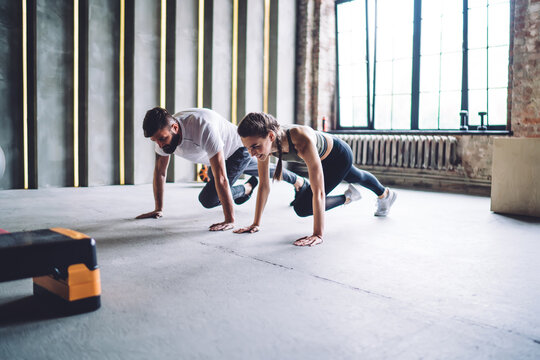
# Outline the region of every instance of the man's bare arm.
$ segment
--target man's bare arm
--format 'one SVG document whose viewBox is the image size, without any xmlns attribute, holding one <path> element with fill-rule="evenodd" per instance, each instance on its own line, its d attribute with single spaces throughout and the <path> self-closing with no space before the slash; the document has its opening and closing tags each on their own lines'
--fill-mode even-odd
<svg viewBox="0 0 540 360">
<path fill-rule="evenodd" d="M 210 231 L 228 230 L 234 228 L 234 213 L 233 200 L 227 176 L 224 153 L 220 151 L 210 159 L 211 168 L 214 178 L 217 195 L 221 203 L 225 219 L 223 222 L 214 224 L 210 226 Z"/>
<path fill-rule="evenodd" d="M 163 204 L 164 188 L 170 156 L 164 156 L 156 155 L 156 159 L 155 164 L 153 180 L 153 191 L 155 203 L 155 207 L 154 211 L 147 213 L 142 214 L 136 217 L 136 219 L 151 218 L 158 218 L 162 217 L 163 213 Z"/>
</svg>

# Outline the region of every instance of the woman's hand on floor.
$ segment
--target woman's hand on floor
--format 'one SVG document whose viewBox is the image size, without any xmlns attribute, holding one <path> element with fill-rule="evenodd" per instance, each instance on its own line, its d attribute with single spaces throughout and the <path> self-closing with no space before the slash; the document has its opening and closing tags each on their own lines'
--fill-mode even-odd
<svg viewBox="0 0 540 360">
<path fill-rule="evenodd" d="M 318 235 L 310 235 L 312 236 L 307 236 L 297 239 L 293 244 L 296 246 L 314 246 L 319 244 L 323 242 L 322 236 Z"/>
<path fill-rule="evenodd" d="M 254 233 L 259 231 L 259 226 L 257 225 L 249 225 L 251 226 L 244 227 L 233 231 L 233 232 L 238 234 L 243 233 Z"/>
</svg>

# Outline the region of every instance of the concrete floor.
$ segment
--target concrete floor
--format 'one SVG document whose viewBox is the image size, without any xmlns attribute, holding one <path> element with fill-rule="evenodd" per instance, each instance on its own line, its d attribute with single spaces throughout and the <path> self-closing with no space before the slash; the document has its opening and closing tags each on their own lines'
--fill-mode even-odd
<svg viewBox="0 0 540 360">
<path fill-rule="evenodd" d="M 298 218 L 288 204 L 292 196 L 292 187 L 275 183 L 265 214 L 262 232 L 252 235 L 207 232 L 207 226 L 222 219 L 220 209 L 205 210 L 197 203 L 198 184 L 167 184 L 165 217 L 158 220 L 133 220 L 136 215 L 153 209 L 151 185 L 6 191 L 0 191 L 0 227 L 13 232 L 53 227 L 69 227 L 96 238 L 102 279 L 102 308 L 94 312 L 68 317 L 51 316 L 32 296 L 31 279 L 0 283 L 0 359 L 423 359 L 540 359 L 540 220 L 504 216 L 489 212 L 490 198 L 401 190 L 389 218 L 374 218 L 374 196 L 365 189 L 362 201 L 327 212 L 325 243 L 312 249 L 291 246 L 292 241 L 311 232 L 311 218 Z M 255 201 L 237 207 L 237 225 L 250 225 Z"/>
</svg>

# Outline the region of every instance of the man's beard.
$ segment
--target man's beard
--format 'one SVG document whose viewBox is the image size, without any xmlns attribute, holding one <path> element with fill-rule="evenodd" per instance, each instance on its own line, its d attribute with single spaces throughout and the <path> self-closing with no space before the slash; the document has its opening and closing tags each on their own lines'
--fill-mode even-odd
<svg viewBox="0 0 540 360">
<path fill-rule="evenodd" d="M 162 148 L 163 151 L 168 154 L 173 154 L 176 149 L 180 140 L 180 134 L 178 133 L 174 135 L 173 136 L 170 143 L 171 144 L 164 145 Z"/>
</svg>

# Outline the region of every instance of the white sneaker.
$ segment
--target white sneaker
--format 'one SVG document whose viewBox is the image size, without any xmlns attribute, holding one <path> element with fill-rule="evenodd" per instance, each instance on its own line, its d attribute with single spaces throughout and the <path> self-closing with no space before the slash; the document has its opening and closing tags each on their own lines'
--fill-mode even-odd
<svg viewBox="0 0 540 360">
<path fill-rule="evenodd" d="M 346 201 L 349 200 L 349 201 L 345 203 L 349 203 L 353 201 L 359 200 L 363 197 L 362 196 L 360 192 L 353 184 L 349 184 L 348 189 L 344 192 L 345 198 L 346 196 Z"/>
<path fill-rule="evenodd" d="M 375 213 L 373 214 L 376 216 L 387 216 L 391 208 L 397 197 L 397 193 L 388 188 L 388 193 L 386 197 L 381 199 L 381 198 L 377 199 L 377 209 Z"/>
</svg>

